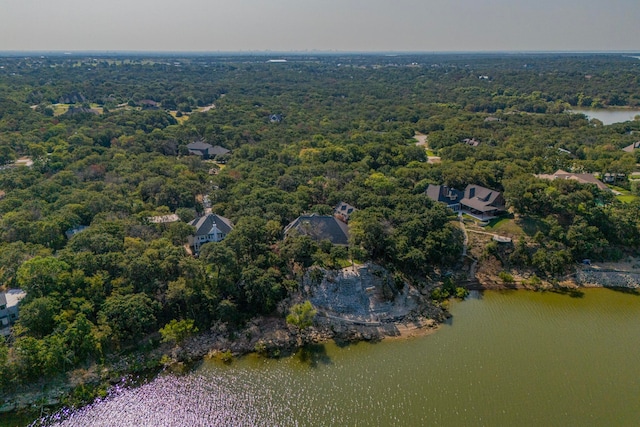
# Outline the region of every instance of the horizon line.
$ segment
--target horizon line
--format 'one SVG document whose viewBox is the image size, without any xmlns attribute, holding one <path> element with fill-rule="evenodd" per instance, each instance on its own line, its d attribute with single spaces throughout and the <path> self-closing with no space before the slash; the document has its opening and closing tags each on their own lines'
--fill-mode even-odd
<svg viewBox="0 0 640 427">
<path fill-rule="evenodd" d="M 69 56 L 82 54 L 103 55 L 187 55 L 191 56 L 196 55 L 212 56 L 221 55 L 301 55 L 385 55 L 389 56 L 412 55 L 441 55 L 464 54 L 503 54 L 507 55 L 528 54 L 640 54 L 640 50 L 509 50 L 450 50 L 436 51 L 388 50 L 371 51 L 367 50 L 360 51 L 356 50 L 292 50 L 288 51 L 282 50 L 231 50 L 227 51 L 221 50 L 214 51 L 196 50 L 116 50 L 66 50 L 62 49 L 44 50 L 37 50 L 0 50 L 0 56 L 13 56 L 25 54 L 36 55 L 34 54 L 65 55 Z"/>
</svg>

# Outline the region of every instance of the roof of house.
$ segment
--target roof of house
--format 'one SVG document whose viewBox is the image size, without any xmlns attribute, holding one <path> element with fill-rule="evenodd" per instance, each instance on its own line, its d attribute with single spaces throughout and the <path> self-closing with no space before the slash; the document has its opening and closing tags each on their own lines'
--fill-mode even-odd
<svg viewBox="0 0 640 427">
<path fill-rule="evenodd" d="M 227 234 L 234 228 L 230 220 L 226 218 L 216 214 L 211 213 L 199 218 L 193 220 L 188 223 L 196 228 L 195 236 L 197 236 L 210 234 L 210 231 L 213 229 L 214 225 L 223 233 Z"/>
<path fill-rule="evenodd" d="M 70 228 L 65 231 L 65 236 L 69 239 L 70 239 L 75 235 L 85 230 L 90 227 L 83 225 L 77 225 L 71 228 Z"/>
<path fill-rule="evenodd" d="M 177 214 L 171 214 L 167 215 L 155 216 L 147 217 L 147 220 L 151 223 L 170 223 L 180 221 L 180 219 Z"/>
<path fill-rule="evenodd" d="M 19 302 L 22 299 L 26 296 L 26 292 L 20 289 L 11 289 L 7 291 L 0 293 L 0 305 L 5 305 L 6 303 L 7 308 L 16 306 Z"/>
<path fill-rule="evenodd" d="M 435 201 L 441 202 L 446 204 L 451 205 L 459 203 L 464 197 L 464 192 L 449 187 L 445 185 L 436 185 L 430 184 L 427 188 L 426 193 L 429 198 Z"/>
<path fill-rule="evenodd" d="M 463 142 L 473 147 L 477 147 L 480 143 L 480 141 L 476 140 L 475 141 L 475 138 L 468 139 L 470 138 L 466 138 L 462 140 L 464 141 Z"/>
<path fill-rule="evenodd" d="M 213 147 L 212 146 L 204 141 L 205 140 L 198 140 L 187 144 L 187 148 L 190 150 L 194 150 L 203 151 Z"/>
<path fill-rule="evenodd" d="M 333 244 L 342 245 L 348 245 L 349 235 L 348 226 L 334 217 L 335 216 L 311 214 L 312 215 L 303 215 L 299 217 L 287 226 L 284 231 L 286 236 L 292 229 L 296 229 L 301 234 L 306 235 L 317 241 L 328 240 Z"/>
<path fill-rule="evenodd" d="M 210 156 L 223 155 L 231 152 L 227 149 L 218 145 L 217 145 L 208 149 L 208 153 Z"/>
<path fill-rule="evenodd" d="M 227 149 L 218 145 L 214 146 L 205 142 L 202 140 L 198 140 L 187 145 L 188 150 L 191 154 L 202 155 L 206 153 L 208 156 L 213 157 L 218 155 L 222 155 L 226 154 L 231 151 Z"/>
<path fill-rule="evenodd" d="M 624 148 L 623 147 L 623 151 L 628 152 L 632 152 L 637 149 L 640 149 L 640 141 L 637 141 Z"/>
<path fill-rule="evenodd" d="M 465 188 L 464 197 L 460 202 L 460 203 L 479 211 L 483 212 L 499 209 L 505 209 L 502 205 L 502 201 L 498 200 L 501 195 L 501 193 L 497 191 L 477 185 L 470 184 Z"/>
<path fill-rule="evenodd" d="M 349 204 L 345 202 L 340 202 L 336 207 L 334 211 L 334 215 L 339 215 L 345 219 L 347 221 L 352 213 L 356 210 L 356 208 Z"/>
<path fill-rule="evenodd" d="M 608 190 L 608 187 L 594 176 L 593 174 L 587 173 L 572 173 L 559 169 L 553 174 L 541 174 L 535 175 L 537 178 L 550 180 L 559 179 L 567 179 L 574 180 L 580 183 L 585 184 L 592 184 L 596 185 L 599 189 L 604 190 Z"/>
</svg>

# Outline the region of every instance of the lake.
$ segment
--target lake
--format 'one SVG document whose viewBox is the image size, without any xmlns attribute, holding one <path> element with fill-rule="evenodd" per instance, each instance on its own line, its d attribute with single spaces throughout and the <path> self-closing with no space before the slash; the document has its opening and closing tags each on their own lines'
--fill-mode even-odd
<svg viewBox="0 0 640 427">
<path fill-rule="evenodd" d="M 636 109 L 617 109 L 610 108 L 606 109 L 575 109 L 567 110 L 567 112 L 586 115 L 589 120 L 594 118 L 600 120 L 605 125 L 607 125 L 629 121 L 633 121 L 636 115 L 640 115 L 640 110 Z"/>
<path fill-rule="evenodd" d="M 227 365 L 209 360 L 183 376 L 165 374 L 140 387 L 122 390 L 103 401 L 76 412 L 59 426 L 288 426 L 547 426 L 640 425 L 640 296 L 606 289 L 587 289 L 576 295 L 522 291 L 473 293 L 465 302 L 452 302 L 450 322 L 431 335 L 404 340 L 388 340 L 376 344 L 362 343 L 340 347 L 334 344 L 318 346 L 278 361 L 249 356 Z"/>
</svg>

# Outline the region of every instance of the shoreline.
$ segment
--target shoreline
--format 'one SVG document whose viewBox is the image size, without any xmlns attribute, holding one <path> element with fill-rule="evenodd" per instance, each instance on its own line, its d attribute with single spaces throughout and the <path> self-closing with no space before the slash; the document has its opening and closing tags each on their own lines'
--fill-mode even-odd
<svg viewBox="0 0 640 427">
<path fill-rule="evenodd" d="M 154 376 L 163 371 L 179 373 L 208 358 L 216 358 L 223 361 L 228 361 L 254 353 L 266 358 L 279 358 L 291 355 L 308 345 L 323 344 L 332 340 L 338 343 L 354 343 L 362 341 L 377 342 L 385 340 L 397 341 L 424 337 L 436 333 L 448 316 L 448 311 L 440 309 L 441 316 L 436 319 L 413 315 L 392 321 L 364 323 L 334 316 L 318 315 L 313 327 L 302 330 L 287 324 L 283 317 L 256 317 L 239 330 L 228 329 L 226 324 L 216 324 L 210 330 L 191 337 L 180 345 L 163 344 L 147 352 L 137 352 L 123 359 L 115 360 L 106 366 L 93 366 L 83 371 L 85 376 L 81 382 L 72 381 L 71 374 L 46 383 L 33 384 L 14 393 L 2 396 L 6 399 L 0 414 L 20 418 L 32 413 L 36 420 L 44 407 L 45 413 L 52 414 L 66 407 L 88 405 L 110 389 L 137 377 Z M 499 279 L 484 277 L 482 281 L 468 283 L 466 289 L 482 291 L 521 290 L 547 291 L 560 290 L 574 290 L 594 288 L 624 288 L 637 291 L 640 286 L 608 286 L 602 283 L 579 283 L 575 280 L 566 280 L 554 286 L 549 283 L 539 287 L 528 286 L 517 282 L 510 284 L 499 283 Z M 69 400 L 77 389 L 90 387 L 94 393 L 79 402 Z"/>
</svg>

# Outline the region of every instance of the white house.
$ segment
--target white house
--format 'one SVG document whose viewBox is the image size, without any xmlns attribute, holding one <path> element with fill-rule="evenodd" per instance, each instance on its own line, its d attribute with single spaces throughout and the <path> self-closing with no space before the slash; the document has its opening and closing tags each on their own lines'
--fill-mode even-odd
<svg viewBox="0 0 640 427">
<path fill-rule="evenodd" d="M 196 233 L 188 238 L 189 243 L 194 249 L 195 253 L 199 252 L 200 248 L 204 243 L 211 242 L 218 242 L 224 239 L 233 228 L 233 226 L 230 220 L 219 215 L 213 214 L 207 214 L 188 223 L 196 228 Z"/>
<path fill-rule="evenodd" d="M 19 289 L 10 289 L 9 291 L 0 293 L 0 335 L 7 336 L 10 334 L 10 326 L 18 319 L 18 305 L 21 299 L 22 299 L 26 296 L 25 292 Z"/>
</svg>

